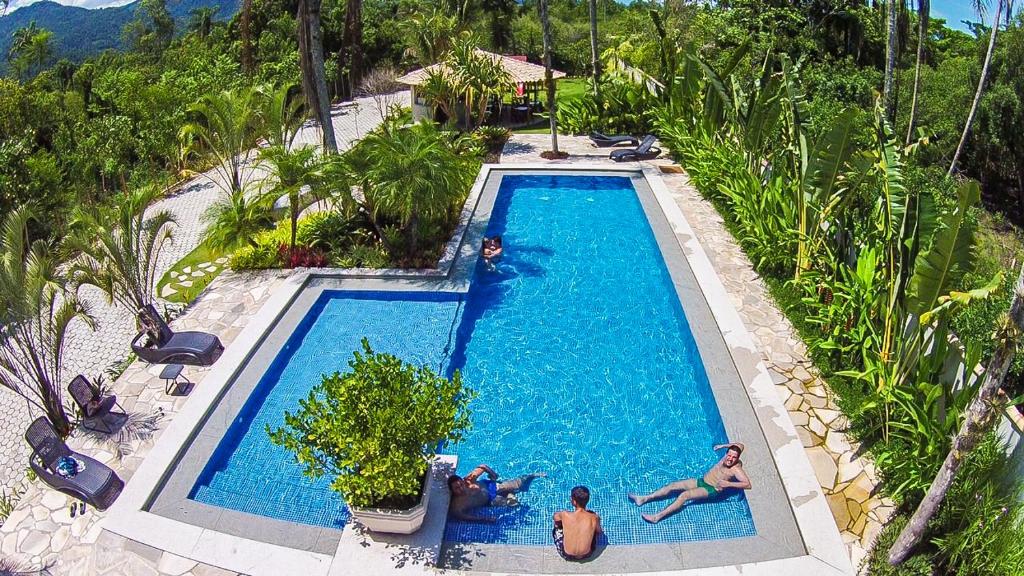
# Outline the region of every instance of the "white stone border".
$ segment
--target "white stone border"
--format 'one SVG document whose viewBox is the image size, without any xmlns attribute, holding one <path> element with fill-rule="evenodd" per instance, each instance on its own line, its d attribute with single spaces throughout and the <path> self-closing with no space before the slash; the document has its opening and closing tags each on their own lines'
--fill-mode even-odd
<svg viewBox="0 0 1024 576">
<path fill-rule="evenodd" d="M 643 174 L 676 235 L 680 238 L 684 253 L 733 357 L 759 357 L 759 352 L 697 238 L 661 178 L 657 167 L 645 163 L 639 171 L 636 165 L 523 163 L 519 164 L 484 164 L 468 197 L 455 233 L 447 246 L 436 271 L 367 270 L 346 272 L 313 270 L 293 274 L 269 299 L 225 352 L 150 451 L 106 517 L 103 528 L 124 537 L 190 559 L 254 576 L 288 574 L 323 576 L 352 568 L 335 563 L 343 558 L 254 541 L 156 515 L 144 510 L 204 418 L 312 276 L 348 277 L 445 276 L 452 270 L 484 185 L 494 170 L 618 171 Z M 793 424 L 777 394 L 764 361 L 758 360 L 756 366 L 736 366 L 741 376 L 756 371 L 745 385 L 762 430 L 768 423 L 783 430 L 786 437 L 782 443 L 767 438 L 808 554 L 800 557 L 731 566 L 648 573 L 657 576 L 785 575 L 790 576 L 854 575 L 854 571 L 834 521 Z M 416 572 L 430 570 L 417 565 Z"/>
</svg>

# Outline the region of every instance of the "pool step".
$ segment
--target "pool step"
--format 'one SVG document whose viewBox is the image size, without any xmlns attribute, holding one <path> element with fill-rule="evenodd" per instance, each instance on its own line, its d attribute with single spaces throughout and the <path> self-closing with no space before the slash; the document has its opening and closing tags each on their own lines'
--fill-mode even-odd
<svg viewBox="0 0 1024 576">
<path fill-rule="evenodd" d="M 211 505 L 243 512 L 307 524 L 339 528 L 343 527 L 349 516 L 347 507 L 339 500 L 336 507 L 307 499 L 287 500 L 283 501 L 268 499 L 266 493 L 244 494 L 204 486 L 198 488 L 193 499 Z"/>
<path fill-rule="evenodd" d="M 329 485 L 325 482 L 318 486 L 305 477 L 287 479 L 268 477 L 235 469 L 215 472 L 207 485 L 214 489 L 243 495 L 248 494 L 290 493 L 295 495 L 297 500 L 308 500 L 310 494 L 329 492 Z"/>
</svg>

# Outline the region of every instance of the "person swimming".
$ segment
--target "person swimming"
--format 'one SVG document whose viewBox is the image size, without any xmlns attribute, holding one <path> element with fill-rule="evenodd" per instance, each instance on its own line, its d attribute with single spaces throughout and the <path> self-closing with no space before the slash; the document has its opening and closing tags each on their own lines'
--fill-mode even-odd
<svg viewBox="0 0 1024 576">
<path fill-rule="evenodd" d="M 490 269 L 494 269 L 494 262 L 501 258 L 503 251 L 502 237 L 498 235 L 491 238 L 484 238 L 481 252 L 486 264 Z"/>
</svg>

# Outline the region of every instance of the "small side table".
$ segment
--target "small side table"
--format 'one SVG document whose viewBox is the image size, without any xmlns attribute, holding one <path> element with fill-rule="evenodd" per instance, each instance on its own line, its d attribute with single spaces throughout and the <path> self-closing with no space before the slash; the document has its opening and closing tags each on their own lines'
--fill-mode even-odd
<svg viewBox="0 0 1024 576">
<path fill-rule="evenodd" d="M 159 376 L 160 378 L 165 380 L 165 393 L 171 395 L 172 395 L 172 391 L 177 391 L 179 386 L 179 378 L 183 379 L 185 384 L 191 382 L 186 378 L 181 376 L 184 366 L 180 364 L 167 364 L 162 370 Z"/>
</svg>

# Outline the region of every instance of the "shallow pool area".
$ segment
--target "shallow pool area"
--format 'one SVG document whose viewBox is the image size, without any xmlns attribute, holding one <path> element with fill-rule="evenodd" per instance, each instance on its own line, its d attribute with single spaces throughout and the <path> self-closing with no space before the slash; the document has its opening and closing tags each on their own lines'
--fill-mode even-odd
<svg viewBox="0 0 1024 576">
<path fill-rule="evenodd" d="M 353 351 L 361 348 L 361 339 L 366 338 L 376 351 L 396 354 L 410 362 L 430 365 L 436 370 L 445 371 L 461 296 L 449 293 L 408 293 L 342 292 L 327 292 L 320 297 L 281 350 L 227 430 L 188 496 L 195 501 L 243 512 L 289 521 L 341 529 L 349 519 L 349 512 L 342 499 L 330 487 L 330 478 L 308 479 L 288 450 L 270 443 L 266 429 L 282 428 L 286 411 L 294 411 L 324 374 L 347 370 Z M 401 319 L 401 328 L 396 327 L 396 319 Z"/>
</svg>

